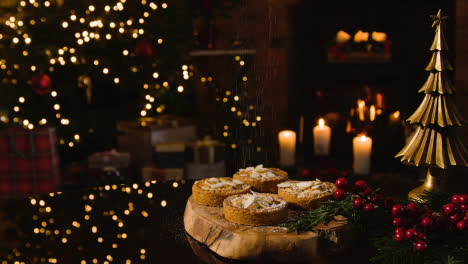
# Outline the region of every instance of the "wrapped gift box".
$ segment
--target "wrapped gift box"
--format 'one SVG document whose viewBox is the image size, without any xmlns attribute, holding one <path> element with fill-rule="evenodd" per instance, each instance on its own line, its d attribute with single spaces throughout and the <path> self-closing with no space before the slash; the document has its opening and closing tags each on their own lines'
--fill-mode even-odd
<svg viewBox="0 0 468 264">
<path fill-rule="evenodd" d="M 205 136 L 202 140 L 198 140 L 192 143 L 186 144 L 192 152 L 192 157 L 191 161 L 196 164 L 212 164 L 220 162 L 225 160 L 225 144 L 222 142 L 213 139 L 209 136 Z"/>
<path fill-rule="evenodd" d="M 184 177 L 184 169 L 182 168 L 156 168 L 153 166 L 145 166 L 142 170 L 142 181 L 145 182 L 157 180 L 158 181 L 175 181 L 182 180 Z"/>
<path fill-rule="evenodd" d="M 60 186 L 59 157 L 56 146 L 57 142 L 55 128 L 47 127 L 42 127 L 31 130 L 20 128 L 13 127 L 0 130 L 0 198 L 22 198 L 34 194 L 48 193 L 57 191 Z"/>
<path fill-rule="evenodd" d="M 160 143 L 155 145 L 154 161 L 157 168 L 185 168 L 185 143 Z"/>
<path fill-rule="evenodd" d="M 130 154 L 127 152 L 118 152 L 113 149 L 113 150 L 105 152 L 94 153 L 88 157 L 88 168 L 92 169 L 95 168 L 113 167 L 118 169 L 123 168 L 130 168 Z"/>
<path fill-rule="evenodd" d="M 196 139 L 196 127 L 190 120 L 171 116 L 162 116 L 155 118 L 144 118 L 134 121 L 117 121 L 118 139 L 119 147 L 120 151 L 129 152 L 133 163 L 138 166 L 141 167 L 152 164 L 153 160 L 153 145 L 160 143 L 177 142 L 188 142 Z"/>
<path fill-rule="evenodd" d="M 218 177 L 225 177 L 225 164 L 224 160 L 219 162 L 206 164 L 194 163 L 188 163 L 186 169 L 186 178 L 192 180 L 197 180 L 205 178 Z"/>
</svg>

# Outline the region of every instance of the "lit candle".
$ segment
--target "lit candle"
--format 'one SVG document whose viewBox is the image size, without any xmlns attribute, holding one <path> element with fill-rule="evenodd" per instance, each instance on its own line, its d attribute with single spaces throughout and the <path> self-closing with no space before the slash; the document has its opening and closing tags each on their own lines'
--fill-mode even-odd
<svg viewBox="0 0 468 264">
<path fill-rule="evenodd" d="M 295 165 L 295 158 L 296 138 L 296 134 L 294 131 L 288 130 L 284 130 L 279 133 L 278 136 L 280 151 L 280 166 L 285 167 L 291 167 Z"/>
<path fill-rule="evenodd" d="M 384 108 L 383 97 L 384 96 L 380 93 L 377 93 L 375 97 L 376 105 L 377 108 Z"/>
<path fill-rule="evenodd" d="M 374 41 L 379 42 L 384 42 L 386 40 L 387 36 L 387 34 L 382 32 L 372 32 L 372 35 L 371 36 Z"/>
<path fill-rule="evenodd" d="M 354 36 L 354 42 L 358 43 L 363 42 L 367 42 L 368 40 L 369 34 L 368 32 L 364 32 L 361 30 L 359 30 Z"/>
<path fill-rule="evenodd" d="M 341 30 L 337 32 L 336 38 L 336 42 L 339 43 L 345 43 L 349 41 L 351 37 L 349 34 L 342 30 Z"/>
<path fill-rule="evenodd" d="M 366 175 L 370 173 L 371 150 L 372 146 L 372 139 L 364 135 L 354 137 L 353 142 L 353 151 L 354 161 L 353 165 L 354 169 L 354 173 L 358 175 Z"/>
<path fill-rule="evenodd" d="M 365 101 L 363 100 L 358 99 L 358 110 L 357 110 L 359 118 L 362 121 L 364 121 L 365 117 L 364 115 Z"/>
<path fill-rule="evenodd" d="M 329 154 L 330 142 L 331 132 L 331 128 L 328 126 L 326 126 L 323 118 L 319 118 L 318 126 L 313 127 L 314 147 L 314 154 L 318 156 L 328 156 Z"/>
<path fill-rule="evenodd" d="M 375 119 L 376 114 L 376 110 L 374 105 L 371 105 L 370 108 L 370 121 L 374 121 Z"/>
<path fill-rule="evenodd" d="M 391 124 L 395 124 L 399 123 L 400 119 L 400 111 L 396 111 L 390 114 L 389 119 Z"/>
</svg>

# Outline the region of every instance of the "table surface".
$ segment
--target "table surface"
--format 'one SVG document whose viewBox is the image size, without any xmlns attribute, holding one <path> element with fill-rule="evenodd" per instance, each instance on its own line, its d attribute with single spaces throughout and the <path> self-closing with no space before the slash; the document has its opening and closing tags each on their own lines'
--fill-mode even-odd
<svg viewBox="0 0 468 264">
<path fill-rule="evenodd" d="M 235 263 L 235 262 L 217 257 L 206 248 L 189 237 L 183 229 L 183 215 L 186 202 L 191 193 L 192 182 L 179 181 L 171 182 L 142 183 L 123 185 L 108 185 L 74 191 L 67 191 L 15 201 L 2 201 L 0 205 L 0 263 L 169 263 Z M 374 254 L 365 240 L 346 252 L 324 258 L 313 263 L 370 263 L 369 258 Z M 400 192 L 405 194 L 411 186 L 405 186 Z"/>
</svg>

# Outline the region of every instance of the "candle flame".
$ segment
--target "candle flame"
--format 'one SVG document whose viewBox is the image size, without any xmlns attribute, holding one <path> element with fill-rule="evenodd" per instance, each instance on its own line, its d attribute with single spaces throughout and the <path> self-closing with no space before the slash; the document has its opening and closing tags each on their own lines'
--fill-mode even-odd
<svg viewBox="0 0 468 264">
<path fill-rule="evenodd" d="M 400 115 L 400 111 L 395 111 L 393 114 L 394 118 L 398 118 Z"/>
<path fill-rule="evenodd" d="M 289 137 L 290 133 L 287 131 L 283 134 L 287 137 Z"/>
<path fill-rule="evenodd" d="M 359 139 L 362 141 L 366 141 L 366 137 L 367 139 L 366 135 L 361 135 Z"/>
<path fill-rule="evenodd" d="M 365 101 L 363 100 L 358 99 L 358 107 L 360 108 L 364 108 L 365 106 Z"/>
<path fill-rule="evenodd" d="M 318 122 L 318 123 L 320 127 L 324 127 L 325 123 L 323 118 L 320 118 Z"/>
</svg>

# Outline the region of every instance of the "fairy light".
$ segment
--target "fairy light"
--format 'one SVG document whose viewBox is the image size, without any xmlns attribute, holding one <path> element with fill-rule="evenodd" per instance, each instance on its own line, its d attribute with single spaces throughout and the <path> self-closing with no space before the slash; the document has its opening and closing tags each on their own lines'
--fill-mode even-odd
<svg viewBox="0 0 468 264">
<path fill-rule="evenodd" d="M 178 86 L 177 89 L 178 92 L 181 93 L 184 91 L 184 87 L 182 86 Z"/>
</svg>

